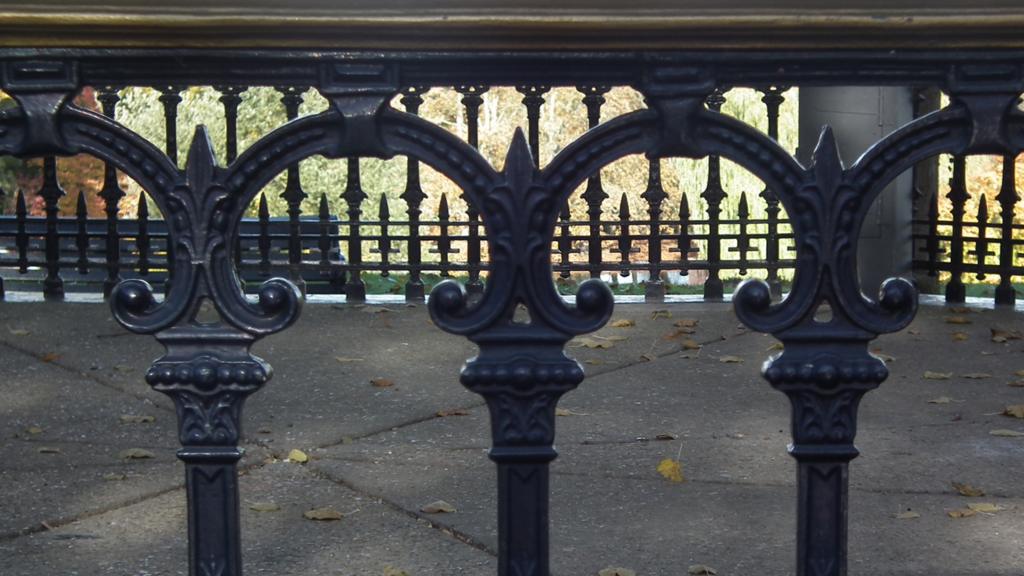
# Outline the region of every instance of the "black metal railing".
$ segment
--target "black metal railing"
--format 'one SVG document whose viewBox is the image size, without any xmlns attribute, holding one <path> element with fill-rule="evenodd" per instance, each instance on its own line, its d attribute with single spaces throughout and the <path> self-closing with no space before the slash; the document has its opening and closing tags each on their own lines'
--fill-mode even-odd
<svg viewBox="0 0 1024 576">
<path fill-rule="evenodd" d="M 1017 210 L 1020 199 L 1016 184 L 1016 154 L 1002 157 L 1001 185 L 995 198 L 999 208 L 990 210 L 985 190 L 968 191 L 966 157 L 954 155 L 951 160 L 952 174 L 948 182 L 948 191 L 943 197 L 937 189 L 931 194 L 927 204 L 927 214 L 914 220 L 915 268 L 936 279 L 942 273 L 949 274 L 944 288 L 946 302 L 961 303 L 965 301 L 967 290 L 964 280 L 966 275 L 973 275 L 974 281 L 986 281 L 990 275 L 999 279 L 993 293 L 996 304 L 1013 305 L 1018 295 L 1013 279 L 1024 276 L 1024 260 L 1019 248 L 1024 242 L 1024 226 L 1017 217 Z M 974 210 L 969 214 L 968 203 L 975 203 Z"/>
<path fill-rule="evenodd" d="M 747 327 L 774 335 L 784 345 L 761 369 L 768 384 L 787 395 L 793 407 L 790 452 L 797 462 L 796 574 L 803 576 L 844 576 L 847 572 L 848 486 L 860 398 L 886 380 L 890 368 L 868 348 L 878 335 L 907 327 L 917 309 L 917 291 L 905 278 L 861 287 L 857 266 L 858 234 L 875 199 L 897 176 L 940 154 L 1017 156 L 1024 147 L 1024 114 L 1015 106 L 1024 88 L 1022 55 L 1008 52 L 774 51 L 751 52 L 641 53 L 376 53 L 232 52 L 227 59 L 202 51 L 1 51 L 4 89 L 18 104 L 0 112 L 0 154 L 43 159 L 43 232 L 30 234 L 24 200 L 14 220 L 15 267 L 28 267 L 31 236 L 41 243 L 44 292 L 55 299 L 63 292 L 62 264 L 79 265 L 78 257 L 63 258 L 56 156 L 94 155 L 137 182 L 163 215 L 166 228 L 163 253 L 154 250 L 149 218 L 139 218 L 134 238 L 135 269 L 164 267 L 170 274 L 162 300 L 142 279 L 120 279 L 120 250 L 107 250 L 103 259 L 113 315 L 129 331 L 153 335 L 167 350 L 148 370 L 145 380 L 176 403 L 189 502 L 189 566 L 193 575 L 241 576 L 238 471 L 242 403 L 271 378 L 270 364 L 249 352 L 255 340 L 290 327 L 304 306 L 299 284 L 304 270 L 345 272 L 343 290 L 352 301 L 363 298 L 367 271 L 396 271 L 395 242 L 408 245 L 411 298 L 424 286 L 417 275 L 432 265 L 467 271 L 467 286 L 448 279 L 434 287 L 427 305 L 436 327 L 469 338 L 479 350 L 458 373 L 461 384 L 486 398 L 492 423 L 492 458 L 498 469 L 498 573 L 502 576 L 548 576 L 548 464 L 554 459 L 555 409 L 560 397 L 584 381 L 583 367 L 564 353 L 572 336 L 596 330 L 610 318 L 615 299 L 606 284 L 593 278 L 580 284 L 572 305 L 556 291 L 553 273 L 635 270 L 706 269 L 705 294 L 721 296 L 723 269 L 763 267 L 770 282 L 747 280 L 733 292 L 734 313 Z M 772 136 L 719 112 L 724 88 L 742 85 L 850 85 L 936 87 L 950 95 L 949 104 L 888 134 L 850 165 L 843 164 L 832 129 L 824 128 L 810 161 L 803 166 Z M 290 121 L 242 150 L 230 142 L 227 166 L 219 166 L 205 128 L 197 128 L 182 170 L 176 159 L 176 135 L 169 129 L 164 151 L 113 119 L 113 97 L 103 102 L 105 115 L 69 103 L 82 87 L 152 84 L 159 79 L 168 126 L 174 126 L 180 85 L 233 86 L 222 94 L 229 115 L 240 89 L 254 84 L 316 88 L 331 104 L 320 113 L 296 117 L 295 89 L 284 91 Z M 458 85 L 471 119 L 483 86 L 522 86 L 529 130 L 514 134 L 499 170 L 469 142 L 414 114 L 420 92 L 402 86 Z M 677 219 L 666 218 L 667 194 L 658 184 L 660 164 L 651 163 L 644 209 L 601 192 L 600 169 L 636 153 L 653 159 L 709 157 L 710 178 L 703 193 L 707 218 L 690 219 L 692 206 L 681 203 Z M 539 166 L 537 122 L 543 87 L 631 85 L 643 94 L 647 107 L 598 124 L 601 88 L 584 89 L 591 129 Z M 325 210 L 315 231 L 304 232 L 298 162 L 319 155 L 349 163 L 338 234 Z M 412 228 L 399 238 L 387 203 L 368 221 L 359 158 L 409 157 L 408 185 L 402 196 Z M 715 175 L 726 158 L 761 179 L 767 218 L 753 222 L 748 199 L 739 203 L 736 219 L 722 218 L 723 191 Z M 460 225 L 443 202 L 429 228 L 421 217 L 424 193 L 416 176 L 421 162 L 453 181 L 472 210 Z M 951 250 L 954 277 L 968 268 L 959 259 L 965 246 L 986 257 L 985 228 L 972 241 L 965 236 L 962 162 L 954 162 Z M 253 210 L 262 215 L 260 191 L 280 173 L 286 173 L 287 233 L 275 232 L 266 215 L 240 225 Z M 270 277 L 248 299 L 237 272 L 239 265 L 258 269 L 284 265 L 289 278 Z M 122 243 L 113 178 L 106 181 L 107 227 L 95 233 L 113 245 Z M 564 207 L 579 186 L 585 186 L 587 218 L 578 219 Z M 783 268 L 796 268 L 785 300 L 774 298 Z M 203 301 L 212 301 L 220 321 L 197 318 Z M 87 221 L 84 234 L 69 228 L 79 251 L 92 241 Z M 749 257 L 754 242 L 768 243 L 764 259 Z M 286 256 L 271 257 L 274 239 L 286 243 Z M 336 241 L 346 259 L 343 264 L 327 256 Z M 255 259 L 243 244 L 255 226 Z M 608 201 L 620 205 L 616 219 L 603 216 Z M 373 264 L 362 257 L 368 245 L 379 250 Z M 529 310 L 529 323 L 515 320 L 520 306 Z M 795 258 L 782 249 L 786 239 L 795 245 Z M 829 308 L 829 321 L 817 316 L 820 306 Z M 676 260 L 663 257 L 675 244 Z M 701 257 L 689 258 L 702 240 Z"/>
<path fill-rule="evenodd" d="M 283 274 L 306 292 L 344 294 L 353 301 L 366 298 L 365 276 L 405 275 L 404 294 L 409 301 L 424 298 L 423 274 L 466 277 L 469 290 L 481 292 L 488 265 L 486 233 L 478 211 L 461 196 L 456 199 L 465 212 L 450 209 L 447 194 L 424 191 L 417 160 L 409 159 L 400 208 L 384 194 L 372 203 L 363 188 L 359 159 L 349 158 L 345 186 L 336 193 L 346 206 L 342 214 L 331 214 L 326 192 L 320 195 L 317 215 L 304 214 L 302 203 L 310 195 L 304 190 L 298 163 L 288 167 L 282 197 L 287 205 L 286 227 L 268 225 L 271 219 L 265 193 L 260 195 L 255 217 L 243 218 L 235 249 L 235 264 L 248 281 Z M 780 272 L 789 275 L 794 265 L 793 236 L 777 199 L 767 187 L 756 196 L 733 192 L 732 201 L 737 207 L 732 217 L 724 217 L 723 204 L 730 196 L 722 184 L 722 165 L 717 157 L 709 158 L 704 190 L 666 191 L 662 182 L 660 160 L 647 163 L 646 188 L 634 205 L 625 191 L 614 197 L 604 190 L 599 172 L 588 179 L 575 211 L 567 200 L 561 210 L 552 249 L 554 271 L 560 279 L 636 277 L 649 300 L 662 300 L 666 293 L 665 274 L 700 273 L 692 278 L 706 299 L 721 299 L 725 292 L 722 273 L 738 279 L 753 271 L 768 279 L 776 296 L 782 294 Z M 162 287 L 169 269 L 166 229 L 140 193 L 134 219 L 119 218 L 125 194 L 116 170 L 107 164 L 97 196 L 103 201 L 105 218 L 89 218 L 83 191 L 78 191 L 75 215 L 60 216 L 57 203 L 64 195 L 55 161 L 46 159 L 39 190 L 27 192 L 41 197 L 53 227 L 39 225 L 26 211 L 26 191 L 18 190 L 14 215 L 0 215 L 0 277 L 6 276 L 7 289 L 40 290 L 48 297 L 59 297 L 65 290 L 110 292 L 120 279 L 139 277 Z M 475 85 L 455 87 L 466 124 L 467 144 L 479 148 L 479 111 L 489 88 Z M 226 129 L 226 158 L 229 163 L 237 157 L 239 109 L 243 87 L 219 86 Z M 177 163 L 177 124 L 183 86 L 158 86 L 166 124 L 164 150 Z M 541 111 L 549 86 L 520 86 L 534 161 L 538 162 Z M 578 87 L 591 129 L 599 125 L 608 86 Z M 769 137 L 779 138 L 779 107 L 784 102 L 783 87 L 762 88 Z M 278 88 L 288 121 L 297 118 L 307 86 Z M 420 86 L 403 89 L 399 102 L 408 113 L 416 115 L 429 88 Z M 105 116 L 115 118 L 121 90 L 107 87 L 97 96 Z M 718 112 L 727 100 L 721 89 L 709 96 L 708 106 Z M 433 194 L 437 199 L 435 212 L 424 218 L 423 203 Z M 751 217 L 750 202 L 761 203 L 762 218 Z M 306 218 L 315 218 L 322 226 L 301 225 Z"/>
</svg>

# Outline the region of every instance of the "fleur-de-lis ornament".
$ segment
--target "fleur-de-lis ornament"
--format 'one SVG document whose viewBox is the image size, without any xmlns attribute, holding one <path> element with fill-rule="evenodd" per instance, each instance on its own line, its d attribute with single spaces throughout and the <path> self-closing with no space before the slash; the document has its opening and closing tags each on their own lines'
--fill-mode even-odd
<svg viewBox="0 0 1024 576">
<path fill-rule="evenodd" d="M 461 285 L 450 280 L 438 284 L 431 293 L 428 307 L 436 325 L 447 331 L 464 335 L 479 346 L 479 355 L 466 363 L 461 372 L 461 383 L 486 399 L 491 417 L 493 446 L 489 456 L 497 463 L 499 479 L 499 575 L 544 576 L 548 575 L 548 463 L 555 458 L 554 439 L 555 408 L 559 398 L 579 385 L 585 376 L 581 366 L 563 352 L 566 342 L 576 335 L 597 329 L 609 319 L 614 299 L 608 287 L 598 279 L 581 283 L 574 308 L 567 305 L 555 288 L 550 261 L 550 248 L 563 191 L 549 186 L 535 166 L 523 133 L 516 131 L 497 185 L 484 194 L 482 212 L 487 230 L 491 263 L 485 291 L 479 301 L 470 301 Z M 516 311 L 522 306 L 529 313 L 529 321 L 516 321 Z"/>
<path fill-rule="evenodd" d="M 201 127 L 195 133 L 185 169 L 160 200 L 168 209 L 168 245 L 174 266 L 171 286 L 164 301 L 158 303 L 149 284 L 141 280 L 126 280 L 114 287 L 110 303 L 116 319 L 133 332 L 154 334 L 167 352 L 153 363 L 145 377 L 155 390 L 171 396 L 176 406 L 182 448 L 177 454 L 185 463 L 190 502 L 221 502 L 221 507 L 189 506 L 190 562 L 192 573 L 240 576 L 241 569 L 236 465 L 242 454 L 239 445 L 242 406 L 246 398 L 265 384 L 272 374 L 270 365 L 248 351 L 256 339 L 289 326 L 297 317 L 302 300 L 297 288 L 285 279 L 270 279 L 260 287 L 255 305 L 245 298 L 232 261 L 231 249 L 243 208 L 224 184 L 226 172 L 217 166 L 207 132 Z M 207 312 L 216 311 L 216 320 L 209 320 Z"/>
<path fill-rule="evenodd" d="M 859 454 L 854 444 L 858 405 L 864 394 L 880 385 L 889 375 L 884 361 L 868 351 L 868 344 L 880 333 L 900 330 L 912 320 L 917 308 L 916 288 L 900 277 L 884 282 L 877 301 L 866 298 L 859 289 L 855 249 L 864 212 L 865 193 L 844 170 L 831 129 L 824 129 L 810 166 L 797 190 L 785 191 L 796 236 L 798 263 L 792 289 L 785 301 L 772 305 L 769 285 L 760 280 L 747 280 L 739 286 L 733 299 L 737 316 L 749 327 L 773 334 L 784 343 L 784 350 L 766 361 L 762 373 L 771 385 L 789 396 L 792 407 L 792 442 L 789 451 L 797 460 L 799 484 L 798 572 L 807 576 L 841 576 L 846 570 L 848 463 Z"/>
</svg>

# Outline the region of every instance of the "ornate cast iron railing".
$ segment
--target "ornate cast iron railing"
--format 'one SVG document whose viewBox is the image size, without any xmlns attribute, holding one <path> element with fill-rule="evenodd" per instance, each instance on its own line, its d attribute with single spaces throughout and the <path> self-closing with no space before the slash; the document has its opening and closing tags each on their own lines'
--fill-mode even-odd
<svg viewBox="0 0 1024 576">
<path fill-rule="evenodd" d="M 243 218 L 233 257 L 243 277 L 254 282 L 280 274 L 312 293 L 344 294 L 352 301 L 367 296 L 363 279 L 371 273 L 386 277 L 394 273 L 407 275 L 403 293 L 410 302 L 424 299 L 423 273 L 467 276 L 470 290 L 479 290 L 488 265 L 487 238 L 477 210 L 468 202 L 465 213 L 452 211 L 443 192 L 429 217 L 422 206 L 432 191 L 423 189 L 418 161 L 410 158 L 400 207 L 383 194 L 373 202 L 366 195 L 356 157 L 335 194 L 346 206 L 345 214 L 331 214 L 326 193 L 320 195 L 317 214 L 303 215 L 302 202 L 307 196 L 297 164 L 289 166 L 283 197 L 287 205 L 286 223 L 272 221 L 265 194 L 261 192 L 255 217 Z M 596 172 L 576 194 L 582 206 L 563 205 L 552 247 L 554 272 L 560 277 L 643 274 L 646 298 L 659 301 L 666 294 L 665 274 L 700 271 L 694 278 L 706 299 L 721 299 L 725 293 L 722 273 L 745 276 L 752 270 L 766 277 L 776 296 L 782 293 L 780 273 L 791 274 L 793 264 L 792 231 L 774 193 L 768 187 L 751 196 L 762 217 L 753 216 L 747 193 L 733 194 L 734 216 L 723 215 L 723 204 L 731 198 L 723 185 L 721 161 L 716 157 L 709 160 L 703 190 L 666 191 L 659 161 L 650 162 L 647 173 L 635 175 L 647 184 L 636 207 L 624 191 L 612 198 Z M 28 215 L 25 190 L 15 192 L 13 215 L 0 216 L 0 269 L 19 290 L 41 290 L 47 298 L 59 298 L 65 289 L 109 292 L 121 277 L 142 278 L 161 289 L 167 267 L 167 228 L 140 195 L 134 219 L 119 218 L 124 193 L 114 167 L 108 165 L 96 195 L 103 200 L 105 218 L 89 218 L 84 191 L 78 190 L 74 216 L 58 216 L 55 229 L 47 225 L 47 219 Z M 468 145 L 479 148 L 479 113 L 489 86 L 456 86 L 460 100 L 450 103 L 464 113 Z M 226 159 L 230 161 L 237 157 L 239 109 L 245 87 L 218 86 L 226 129 Z M 176 158 L 181 86 L 157 86 L 166 122 L 163 146 L 169 157 Z M 550 86 L 520 86 L 534 162 L 538 162 L 541 109 Z M 29 193 L 41 199 L 46 210 L 54 211 L 65 194 L 55 162 L 45 159 L 40 188 Z M 779 117 L 785 89 L 769 85 L 759 89 L 769 136 L 779 139 Z M 591 129 L 599 124 L 609 86 L 591 85 L 577 87 Z M 305 88 L 277 87 L 288 119 L 297 119 Z M 418 86 L 403 89 L 398 100 L 405 111 L 416 115 L 429 88 Z M 121 90 L 107 85 L 98 95 L 104 115 L 116 119 Z M 720 111 L 727 97 L 718 89 L 709 95 L 708 106 Z M 691 207 L 692 197 L 699 192 L 698 204 Z M 5 285 L 0 277 L 0 298 Z M 46 250 L 56 243 L 57 252 Z"/>
<path fill-rule="evenodd" d="M 870 206 L 887 183 L 925 159 L 943 153 L 1016 155 L 1024 145 L 1024 118 L 1015 105 L 1024 86 L 1024 53 L 867 52 L 527 53 L 371 53 L 16 51 L 3 52 L 3 88 L 19 105 L 0 114 L 0 152 L 27 158 L 90 153 L 139 182 L 165 216 L 172 275 L 162 300 L 142 279 L 128 279 L 114 286 L 109 300 L 116 319 L 133 332 L 154 335 L 167 349 L 145 376 L 154 389 L 169 395 L 177 406 L 189 501 L 190 571 L 197 576 L 241 574 L 236 467 L 243 401 L 271 378 L 270 364 L 248 352 L 253 342 L 294 323 L 302 305 L 301 291 L 290 281 L 273 277 L 258 287 L 256 300 L 245 297 L 235 264 L 242 215 L 271 178 L 313 154 L 337 158 L 405 156 L 434 168 L 457 184 L 483 225 L 490 258 L 486 285 L 475 295 L 453 281 L 441 282 L 433 291 L 428 305 L 436 326 L 473 340 L 481 352 L 461 369 L 462 384 L 487 398 L 492 422 L 492 458 L 498 466 L 499 575 L 544 576 L 548 574 L 548 465 L 554 458 L 554 413 L 558 397 L 582 383 L 583 369 L 563 352 L 571 336 L 599 328 L 611 314 L 613 296 L 601 281 L 583 282 L 571 306 L 558 294 L 552 281 L 552 253 L 566 197 L 604 166 L 626 155 L 731 159 L 760 178 L 789 215 L 796 247 L 795 274 L 787 298 L 774 302 L 770 285 L 756 279 L 743 283 L 734 294 L 735 313 L 749 327 L 776 335 L 786 346 L 764 364 L 763 377 L 792 400 L 792 443 L 789 449 L 798 466 L 797 574 L 809 576 L 839 576 L 846 573 L 848 465 L 858 453 L 854 445 L 858 400 L 888 377 L 886 365 L 867 350 L 873 337 L 905 327 L 915 315 L 917 296 L 910 282 L 895 278 L 878 287 L 858 285 L 857 236 Z M 649 107 L 596 126 L 541 167 L 522 132 L 513 137 L 503 167 L 492 167 L 470 144 L 412 114 L 388 105 L 405 86 L 443 85 L 633 86 L 644 95 Z M 80 109 L 69 102 L 82 85 L 105 86 L 134 84 L 246 86 L 313 86 L 331 102 L 325 112 L 293 120 L 218 167 L 203 128 L 196 131 L 183 171 L 166 153 L 103 114 Z M 830 129 L 824 129 L 810 165 L 802 165 L 769 136 L 716 111 L 709 99 L 718 89 L 736 85 L 850 85 L 936 86 L 950 94 L 950 105 L 919 118 L 879 141 L 854 163 L 843 165 Z M 200 320 L 198 310 L 203 301 L 213 302 L 221 320 Z M 359 193 L 350 192 L 349 219 L 360 218 Z M 514 321 L 519 305 L 529 309 L 529 323 Z M 60 249 L 52 240 L 45 246 L 51 265 Z M 831 320 L 814 319 L 823 304 L 831 309 Z M 55 214 L 48 210 L 46 227 L 56 228 Z M 349 293 L 358 293 L 358 279 L 349 278 Z"/>
</svg>

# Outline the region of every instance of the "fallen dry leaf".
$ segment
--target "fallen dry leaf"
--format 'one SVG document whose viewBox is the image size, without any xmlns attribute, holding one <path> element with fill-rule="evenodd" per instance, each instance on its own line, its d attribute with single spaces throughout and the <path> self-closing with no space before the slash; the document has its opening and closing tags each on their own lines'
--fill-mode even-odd
<svg viewBox="0 0 1024 576">
<path fill-rule="evenodd" d="M 660 318 L 664 318 L 668 319 L 672 316 L 670 311 L 666 309 L 652 310 L 651 317 L 652 320 Z"/>
<path fill-rule="evenodd" d="M 1012 387 L 1016 387 L 1021 388 L 1019 387 L 1024 387 L 1024 380 L 1018 380 L 1008 384 L 1008 386 Z"/>
<path fill-rule="evenodd" d="M 1024 419 L 1024 404 L 1018 404 L 1014 405 L 1007 405 L 1002 413 L 1002 415 L 1023 419 Z"/>
<path fill-rule="evenodd" d="M 915 519 L 920 518 L 920 514 L 917 512 L 909 510 L 902 512 L 895 515 L 895 519 Z"/>
<path fill-rule="evenodd" d="M 896 361 L 896 357 L 882 352 L 881 350 L 873 350 L 872 353 L 873 355 L 886 364 L 889 364 Z"/>
<path fill-rule="evenodd" d="M 685 328 L 695 328 L 699 325 L 699 320 L 695 319 L 680 319 L 673 323 L 674 327 Z"/>
<path fill-rule="evenodd" d="M 701 350 L 702 345 L 695 340 L 691 338 L 686 338 L 681 344 L 681 348 L 684 350 Z"/>
<path fill-rule="evenodd" d="M 469 412 L 463 409 L 451 409 L 449 410 L 442 410 L 437 412 L 435 416 L 439 417 L 464 416 L 469 415 Z"/>
<path fill-rule="evenodd" d="M 369 381 L 374 387 L 381 388 L 394 387 L 394 381 L 384 378 L 374 378 Z"/>
<path fill-rule="evenodd" d="M 669 458 L 664 458 L 659 464 L 657 468 L 657 472 L 669 481 L 676 483 L 680 483 L 685 481 L 685 477 L 683 475 L 680 461 Z"/>
<path fill-rule="evenodd" d="M 344 517 L 342 513 L 330 507 L 325 507 L 308 510 L 302 514 L 307 519 L 315 521 L 335 521 L 340 520 Z"/>
<path fill-rule="evenodd" d="M 969 339 L 969 336 L 966 332 L 953 332 L 952 336 L 954 341 L 965 341 Z"/>
<path fill-rule="evenodd" d="M 993 376 L 987 373 L 965 373 L 962 377 L 966 379 L 985 379 L 990 378 Z"/>
<path fill-rule="evenodd" d="M 598 572 L 598 576 L 636 576 L 636 572 L 632 570 L 624 568 L 618 567 L 608 567 L 603 569 Z"/>
<path fill-rule="evenodd" d="M 309 457 L 304 451 L 297 449 L 292 449 L 288 454 L 286 460 L 290 462 L 302 464 L 309 462 Z"/>
<path fill-rule="evenodd" d="M 25 432 L 31 435 L 37 435 L 41 434 L 44 430 L 40 427 L 36 426 L 31 426 L 27 428 L 26 428 Z"/>
<path fill-rule="evenodd" d="M 56 361 L 60 358 L 59 354 L 52 352 L 43 355 L 39 360 L 45 363 L 51 363 Z"/>
<path fill-rule="evenodd" d="M 151 423 L 155 421 L 155 417 L 148 415 L 121 415 L 119 419 L 123 423 L 128 424 L 132 424 Z"/>
<path fill-rule="evenodd" d="M 961 495 L 967 497 L 980 497 L 985 495 L 984 491 L 969 484 L 956 482 L 952 482 L 952 487 Z"/>
<path fill-rule="evenodd" d="M 9 334 L 16 336 L 26 336 L 30 334 L 29 330 L 18 328 L 9 328 Z"/>
<path fill-rule="evenodd" d="M 975 515 L 976 513 L 975 511 L 968 508 L 962 508 L 960 509 L 955 509 L 947 512 L 948 515 L 953 518 L 960 518 L 969 517 Z"/>
<path fill-rule="evenodd" d="M 983 502 L 978 503 L 970 503 L 967 505 L 968 509 L 976 512 L 987 513 L 995 513 L 1000 511 L 1005 510 L 1005 508 L 991 503 Z"/>
<path fill-rule="evenodd" d="M 991 341 L 997 343 L 1005 343 L 1011 340 L 1021 340 L 1024 336 L 1020 331 L 1004 329 L 997 327 L 990 328 L 991 337 Z"/>
<path fill-rule="evenodd" d="M 949 324 L 961 325 L 972 324 L 972 321 L 964 316 L 950 316 L 945 318 L 945 322 Z"/>
<path fill-rule="evenodd" d="M 355 358 L 349 357 L 335 356 L 335 360 L 340 363 L 347 363 L 360 362 L 364 360 L 363 358 Z"/>
<path fill-rule="evenodd" d="M 673 340 L 685 335 L 693 335 L 696 331 L 691 328 L 676 328 L 674 331 L 663 336 L 662 339 L 667 340 Z"/>
<path fill-rule="evenodd" d="M 766 347 L 766 352 L 777 351 L 783 351 L 784 349 L 784 344 L 780 342 L 776 342 L 772 344 L 767 348 Z"/>
<path fill-rule="evenodd" d="M 1024 370 L 1017 370 L 1015 373 L 1015 375 L 1020 377 L 1024 377 Z"/>
<path fill-rule="evenodd" d="M 635 326 L 635 321 L 631 319 L 617 319 L 619 320 L 612 321 L 609 325 L 610 327 L 619 328 L 629 328 Z"/>
<path fill-rule="evenodd" d="M 128 477 L 128 475 L 124 473 L 108 473 L 101 478 L 105 481 L 117 481 L 126 480 Z"/>
<path fill-rule="evenodd" d="M 424 513 L 431 514 L 454 513 L 456 512 L 456 508 L 451 504 L 443 500 L 438 500 L 425 505 L 420 510 Z"/>
<path fill-rule="evenodd" d="M 947 380 L 953 377 L 953 372 L 947 372 L 925 371 L 923 377 L 924 379 L 935 380 Z"/>
<path fill-rule="evenodd" d="M 697 564 L 689 566 L 688 570 L 688 574 L 692 576 L 713 576 L 717 575 L 717 571 L 709 566 L 701 564 Z"/>
<path fill-rule="evenodd" d="M 576 340 L 574 347 L 583 347 L 591 349 L 606 349 L 611 348 L 615 345 L 612 341 L 606 340 L 600 340 L 589 337 L 584 337 Z"/>
<path fill-rule="evenodd" d="M 249 509 L 253 511 L 260 512 L 272 512 L 281 510 L 280 506 L 275 503 L 271 502 L 254 502 L 249 505 Z"/>
<path fill-rule="evenodd" d="M 119 452 L 119 457 L 122 459 L 134 460 L 143 459 L 150 459 L 155 457 L 154 452 L 140 448 L 130 448 Z"/>
<path fill-rule="evenodd" d="M 404 570 L 393 567 L 389 565 L 384 566 L 383 576 L 410 576 L 409 573 Z"/>
<path fill-rule="evenodd" d="M 997 429 L 993 430 L 990 430 L 989 434 L 993 436 L 1000 437 L 1024 437 L 1024 432 L 1019 432 L 1014 430 L 1004 429 Z"/>
<path fill-rule="evenodd" d="M 928 403 L 933 404 L 949 404 L 953 399 L 947 396 L 941 396 L 936 398 L 928 400 Z"/>
<path fill-rule="evenodd" d="M 745 361 L 737 356 L 730 355 L 720 356 L 719 361 L 722 363 L 741 363 Z"/>
</svg>

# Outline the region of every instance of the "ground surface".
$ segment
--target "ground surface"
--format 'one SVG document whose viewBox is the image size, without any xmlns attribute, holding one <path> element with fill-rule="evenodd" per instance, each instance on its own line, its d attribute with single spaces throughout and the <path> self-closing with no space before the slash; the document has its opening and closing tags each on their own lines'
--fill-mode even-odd
<svg viewBox="0 0 1024 576">
<path fill-rule="evenodd" d="M 488 416 L 479 399 L 458 386 L 455 374 L 474 347 L 431 326 L 423 306 L 351 307 L 309 304 L 296 327 L 259 343 L 257 353 L 275 365 L 275 379 L 247 403 L 242 504 L 247 575 L 372 576 L 405 572 L 411 576 L 486 575 L 495 573 L 494 475 L 488 458 Z M 591 576 L 607 566 L 623 566 L 642 576 L 682 576 L 693 563 L 713 566 L 721 576 L 792 574 L 795 515 L 794 464 L 787 455 L 789 404 L 757 375 L 774 340 L 739 328 L 729 305 L 680 304 L 662 305 L 622 304 L 613 318 L 635 320 L 635 327 L 602 329 L 610 348 L 573 347 L 589 374 L 582 387 L 563 398 L 552 484 L 552 563 L 556 576 Z M 146 388 L 141 374 L 161 350 L 151 338 L 126 334 L 98 304 L 0 303 L 0 555 L 3 575 L 184 575 L 185 531 L 181 465 L 175 460 L 175 423 L 170 401 Z M 1024 388 L 1009 386 L 1024 367 L 1024 340 L 991 342 L 990 328 L 1024 329 L 1019 313 L 986 311 L 961 313 L 925 306 L 910 330 L 880 339 L 876 347 L 891 357 L 891 377 L 862 404 L 858 445 L 863 453 L 851 469 L 850 567 L 852 575 L 1020 575 L 1024 567 L 1024 438 L 992 436 L 992 429 L 1024 430 L 1024 421 L 998 414 L 1008 405 L 1024 403 Z M 681 351 L 681 339 L 665 339 L 679 319 L 700 320 L 693 338 L 704 346 L 698 351 Z M 679 458 L 688 482 L 672 484 L 655 470 L 663 458 Z M 957 519 L 947 514 L 970 503 L 992 503 L 1006 509 Z M 302 512 L 328 506 L 346 514 L 337 523 L 306 520 Z M 458 509 L 449 515 L 424 514 L 422 506 L 443 499 Z M 987 494 L 973 499 L 957 494 L 950 482 L 970 483 Z M 125 461 L 120 453 L 133 447 L 151 451 L 153 458 Z M 284 460 L 297 447 L 312 457 L 304 466 Z M 125 416 L 153 416 L 153 422 L 122 423 Z M 925 379 L 924 372 L 952 373 L 948 379 Z M 394 387 L 373 387 L 373 378 L 391 379 Z M 970 324 L 946 323 L 953 314 L 965 317 Z M 909 509 L 920 517 L 897 518 Z"/>
</svg>

